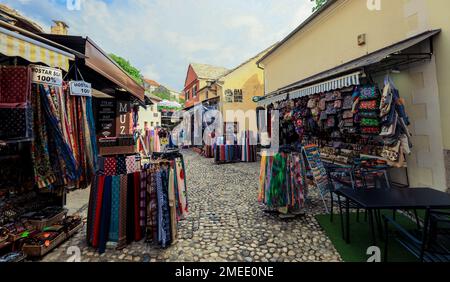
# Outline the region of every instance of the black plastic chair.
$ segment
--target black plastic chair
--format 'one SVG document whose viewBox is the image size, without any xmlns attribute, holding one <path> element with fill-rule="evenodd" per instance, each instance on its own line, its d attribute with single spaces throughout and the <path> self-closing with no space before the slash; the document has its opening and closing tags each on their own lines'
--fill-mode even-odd
<svg viewBox="0 0 450 282">
<path fill-rule="evenodd" d="M 337 191 L 339 190 L 339 186 L 353 186 L 353 181 L 347 182 L 342 182 L 340 178 L 335 176 L 338 174 L 347 174 L 352 180 L 352 174 L 353 168 L 344 168 L 337 165 L 327 164 L 326 166 L 327 174 L 329 182 L 330 204 L 331 204 L 330 209 L 330 222 L 333 222 L 334 218 L 334 208 L 336 204 L 339 209 L 339 212 L 341 224 L 341 230 L 343 238 L 345 237 L 344 230 L 345 230 L 344 226 L 344 222 L 343 209 L 345 209 L 345 201 L 341 201 L 341 195 Z M 359 210 L 360 206 L 353 202 L 350 202 L 350 208 Z M 359 221 L 359 212 L 358 214 L 357 221 Z"/>
<path fill-rule="evenodd" d="M 395 232 L 396 238 L 395 238 L 404 248 L 422 262 L 450 262 L 450 212 L 427 210 L 423 226 L 423 228 L 409 231 L 402 226 L 393 219 L 383 215 L 385 226 L 385 246 L 384 261 L 388 262 L 389 226 L 393 227 Z"/>
</svg>

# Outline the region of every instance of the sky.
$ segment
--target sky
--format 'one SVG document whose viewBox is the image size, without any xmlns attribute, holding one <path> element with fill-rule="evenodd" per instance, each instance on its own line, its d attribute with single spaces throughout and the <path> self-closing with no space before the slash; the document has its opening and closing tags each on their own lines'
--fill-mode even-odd
<svg viewBox="0 0 450 282">
<path fill-rule="evenodd" d="M 81 10 L 68 9 L 66 2 L 75 0 L 0 0 L 0 3 L 8 5 L 38 23 L 49 33 L 52 20 L 63 20 L 70 26 L 69 34 L 89 37 L 108 53 L 113 53 L 129 60 L 131 64 L 138 68 L 146 78 L 153 79 L 174 90 L 182 91 L 188 66 L 192 62 L 221 66 L 231 69 L 282 39 L 311 14 L 313 3 L 309 0 L 81 0 Z"/>
</svg>

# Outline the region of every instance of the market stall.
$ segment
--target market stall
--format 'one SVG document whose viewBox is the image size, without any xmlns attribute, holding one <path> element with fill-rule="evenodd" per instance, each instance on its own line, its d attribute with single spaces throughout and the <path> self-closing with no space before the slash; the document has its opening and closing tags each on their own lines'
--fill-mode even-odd
<svg viewBox="0 0 450 282">
<path fill-rule="evenodd" d="M 28 257 L 41 257 L 66 240 L 83 227 L 83 222 L 79 216 L 67 216 L 67 211 L 64 207 L 65 195 L 69 190 L 88 187 L 96 168 L 96 148 L 90 98 L 76 95 L 63 75 L 68 73 L 70 63 L 80 54 L 72 50 L 57 45 L 36 35 L 30 37 L 26 31 L 2 23 L 0 30 L 1 64 L 0 71 L 0 236 L 0 261 L 21 261 Z"/>
<path fill-rule="evenodd" d="M 404 103 L 390 76 L 386 75 L 382 88 L 368 79 L 363 80 L 358 72 L 337 80 L 329 81 L 294 92 L 286 99 L 271 103 L 267 109 L 280 111 L 280 130 L 279 134 L 281 149 L 273 156 L 263 156 L 261 163 L 260 200 L 269 207 L 278 209 L 284 213 L 298 208 L 303 201 L 299 202 L 291 199 L 305 199 L 308 188 L 308 182 L 317 187 L 327 210 L 325 198 L 329 193 L 330 180 L 336 181 L 335 185 L 347 185 L 355 188 L 362 187 L 376 187 L 381 180 L 389 183 L 387 169 L 406 167 L 405 157 L 411 150 L 411 134 L 408 128 L 409 120 L 405 110 Z M 331 180 L 327 168 L 330 166 L 346 169 L 347 173 L 336 174 Z M 280 198 L 274 198 L 270 196 L 275 195 Z"/>
</svg>

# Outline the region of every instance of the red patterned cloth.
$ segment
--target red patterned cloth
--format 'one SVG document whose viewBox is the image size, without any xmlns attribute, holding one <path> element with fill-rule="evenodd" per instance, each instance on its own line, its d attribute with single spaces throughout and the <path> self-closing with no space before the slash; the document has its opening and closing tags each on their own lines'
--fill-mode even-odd
<svg viewBox="0 0 450 282">
<path fill-rule="evenodd" d="M 31 93 L 30 69 L 26 67 L 6 67 L 0 67 L 0 103 L 5 107 L 9 104 L 13 104 L 16 109 L 19 103 L 22 107 L 26 107 L 30 101 Z"/>
<path fill-rule="evenodd" d="M 104 167 L 105 175 L 109 176 L 113 176 L 117 174 L 117 159 L 113 157 L 109 157 L 111 158 L 106 158 L 104 163 Z"/>
</svg>

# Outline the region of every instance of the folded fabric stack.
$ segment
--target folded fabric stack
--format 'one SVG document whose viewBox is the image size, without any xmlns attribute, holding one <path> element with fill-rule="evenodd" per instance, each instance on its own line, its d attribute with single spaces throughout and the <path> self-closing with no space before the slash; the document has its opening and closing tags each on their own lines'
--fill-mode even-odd
<svg viewBox="0 0 450 282">
<path fill-rule="evenodd" d="M 357 89 L 359 102 L 358 107 L 358 118 L 360 129 L 361 134 L 368 135 L 378 135 L 380 132 L 380 125 L 379 108 L 380 92 L 376 86 L 364 86 Z"/>
</svg>

